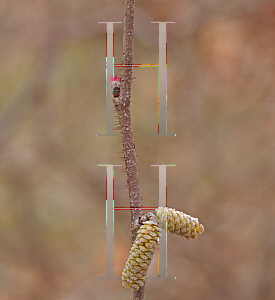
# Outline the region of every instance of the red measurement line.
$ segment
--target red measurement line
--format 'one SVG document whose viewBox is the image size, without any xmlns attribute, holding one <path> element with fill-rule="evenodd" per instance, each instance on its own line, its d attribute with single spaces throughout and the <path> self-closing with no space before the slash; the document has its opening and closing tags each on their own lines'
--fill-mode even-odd
<svg viewBox="0 0 275 300">
<path fill-rule="evenodd" d="M 159 207 L 146 207 L 138 208 L 138 207 L 136 208 L 132 207 L 134 208 L 126 207 L 114 207 L 114 210 L 153 210 Z"/>
<path fill-rule="evenodd" d="M 127 65 L 119 64 L 114 64 L 114 66 L 119 67 L 125 67 L 130 66 L 134 67 L 141 66 L 158 66 L 158 64 L 131 64 Z"/>
</svg>

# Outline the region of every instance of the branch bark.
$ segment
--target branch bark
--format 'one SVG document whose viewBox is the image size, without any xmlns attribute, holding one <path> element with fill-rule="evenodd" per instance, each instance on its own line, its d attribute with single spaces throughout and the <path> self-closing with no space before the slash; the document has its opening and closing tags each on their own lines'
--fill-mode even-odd
<svg viewBox="0 0 275 300">
<path fill-rule="evenodd" d="M 125 0 L 125 13 L 124 22 L 123 45 L 123 65 L 124 65 L 121 78 L 120 100 L 116 106 L 122 136 L 123 150 L 126 169 L 128 190 L 129 190 L 129 196 L 131 211 L 132 242 L 136 239 L 136 233 L 135 226 L 142 215 L 141 206 L 142 208 L 142 200 L 140 190 L 138 171 L 134 137 L 132 128 L 130 106 L 131 93 L 132 75 L 133 48 L 134 26 L 134 18 L 135 0 Z M 144 286 L 140 287 L 138 291 L 134 291 L 133 298 L 135 300 L 145 300 L 145 283 Z"/>
</svg>

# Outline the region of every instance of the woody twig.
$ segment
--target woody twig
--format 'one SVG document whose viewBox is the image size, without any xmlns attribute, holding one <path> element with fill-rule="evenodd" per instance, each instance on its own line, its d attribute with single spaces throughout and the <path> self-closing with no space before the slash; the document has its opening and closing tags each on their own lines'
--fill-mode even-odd
<svg viewBox="0 0 275 300">
<path fill-rule="evenodd" d="M 136 233 L 135 226 L 142 215 L 141 206 L 142 208 L 142 200 L 140 190 L 135 144 L 132 126 L 131 118 L 130 103 L 131 95 L 132 73 L 133 51 L 134 23 L 134 18 L 135 0 L 125 0 L 125 13 L 124 22 L 123 45 L 123 65 L 124 65 L 120 82 L 120 92 L 119 101 L 114 102 L 118 114 L 119 124 L 122 135 L 123 152 L 127 177 L 127 181 L 131 211 L 132 243 L 136 238 Z M 134 290 L 133 299 L 136 300 L 145 300 L 145 284 L 137 290 Z"/>
</svg>

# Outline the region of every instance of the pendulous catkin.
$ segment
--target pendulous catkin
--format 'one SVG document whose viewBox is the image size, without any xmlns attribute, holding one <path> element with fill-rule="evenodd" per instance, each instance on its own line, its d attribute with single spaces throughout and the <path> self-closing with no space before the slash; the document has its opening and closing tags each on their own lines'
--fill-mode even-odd
<svg viewBox="0 0 275 300">
<path fill-rule="evenodd" d="M 166 229 L 166 218 L 167 220 L 167 229 L 169 232 L 183 236 L 188 239 L 192 238 L 192 240 L 196 238 L 198 234 L 200 234 L 204 232 L 204 225 L 200 224 L 197 218 L 194 218 L 182 212 L 178 211 L 174 209 L 164 207 L 160 207 L 156 209 L 156 215 L 158 219 L 159 224 L 161 228 Z"/>
<path fill-rule="evenodd" d="M 137 236 L 130 251 L 130 254 L 124 269 L 122 273 L 122 283 L 123 287 L 128 288 L 133 288 L 137 291 L 139 287 L 144 285 L 145 278 L 153 257 L 153 255 L 158 244 L 158 239 L 160 236 L 160 229 L 157 222 L 156 216 L 152 214 L 151 218 L 147 221 L 144 222 L 137 232 Z"/>
<path fill-rule="evenodd" d="M 130 251 L 130 254 L 122 274 L 122 285 L 126 288 L 133 288 L 137 291 L 139 287 L 144 285 L 146 275 L 158 243 L 158 238 L 161 237 L 160 228 L 166 230 L 166 219 L 167 221 L 167 230 L 171 232 L 185 237 L 188 239 L 195 239 L 197 235 L 203 233 L 204 229 L 203 225 L 199 223 L 198 219 L 176 210 L 175 209 L 159 207 L 155 211 L 155 213 L 149 213 L 141 217 L 140 222 L 141 226 L 137 232 L 137 236 Z"/>
</svg>

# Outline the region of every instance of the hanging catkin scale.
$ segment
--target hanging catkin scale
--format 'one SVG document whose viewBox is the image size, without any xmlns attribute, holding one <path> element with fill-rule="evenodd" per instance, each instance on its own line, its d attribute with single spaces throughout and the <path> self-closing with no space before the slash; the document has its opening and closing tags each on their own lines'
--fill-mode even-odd
<svg viewBox="0 0 275 300">
<path fill-rule="evenodd" d="M 149 220 L 144 222 L 137 232 L 137 236 L 130 251 L 130 254 L 124 269 L 122 273 L 122 283 L 123 287 L 128 288 L 133 288 L 137 291 L 139 287 L 144 285 L 145 278 L 153 257 L 153 255 L 158 244 L 158 239 L 160 235 L 160 228 L 159 228 L 156 216 L 152 213 L 149 212 L 150 216 Z"/>
<path fill-rule="evenodd" d="M 204 228 L 202 224 L 200 224 L 197 218 L 194 218 L 182 212 L 178 211 L 174 209 L 164 207 L 160 207 L 156 209 L 156 213 L 160 227 L 164 229 L 166 229 L 166 218 L 167 220 L 167 229 L 169 232 L 183 236 L 188 239 L 192 238 L 192 240 L 196 238 L 198 234 L 200 234 L 204 232 Z"/>
</svg>

